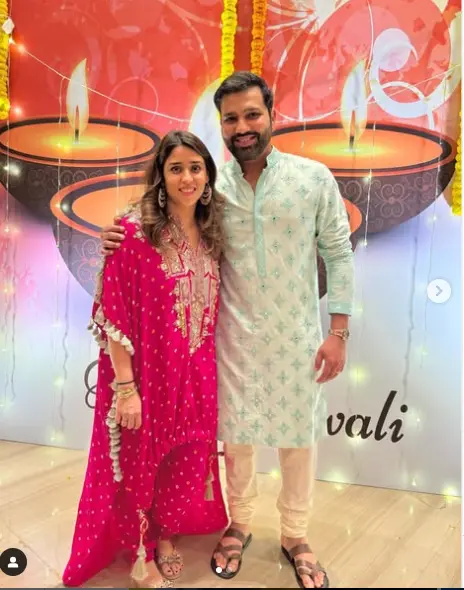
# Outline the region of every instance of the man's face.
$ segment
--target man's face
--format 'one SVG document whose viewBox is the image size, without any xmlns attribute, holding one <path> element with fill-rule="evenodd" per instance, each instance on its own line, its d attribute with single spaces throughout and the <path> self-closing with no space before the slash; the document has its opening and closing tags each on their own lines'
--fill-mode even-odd
<svg viewBox="0 0 464 590">
<path fill-rule="evenodd" d="M 268 111 L 264 103 L 261 90 L 256 86 L 246 91 L 228 95 L 223 98 L 221 106 L 221 126 L 223 139 L 228 149 L 239 162 L 243 162 L 255 160 L 263 153 L 270 143 L 272 134 L 272 122 Z"/>
</svg>

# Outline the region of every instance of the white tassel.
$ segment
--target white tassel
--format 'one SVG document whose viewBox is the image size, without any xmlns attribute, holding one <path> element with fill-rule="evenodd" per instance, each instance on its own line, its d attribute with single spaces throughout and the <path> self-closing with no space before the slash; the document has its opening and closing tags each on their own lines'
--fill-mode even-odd
<svg viewBox="0 0 464 590">
<path fill-rule="evenodd" d="M 131 574 L 136 581 L 141 582 L 148 576 L 148 572 L 146 564 L 146 559 L 147 555 L 146 550 L 144 544 L 144 537 L 145 533 L 148 528 L 148 522 L 145 516 L 141 510 L 139 511 L 140 525 L 140 541 L 139 546 L 137 552 L 137 559 L 132 569 Z"/>
<path fill-rule="evenodd" d="M 132 577 L 137 581 L 141 582 L 148 576 L 148 572 L 146 564 L 146 552 L 145 548 L 143 544 L 143 540 L 141 539 L 140 545 L 137 551 L 137 559 L 133 567 L 132 572 Z"/>
</svg>

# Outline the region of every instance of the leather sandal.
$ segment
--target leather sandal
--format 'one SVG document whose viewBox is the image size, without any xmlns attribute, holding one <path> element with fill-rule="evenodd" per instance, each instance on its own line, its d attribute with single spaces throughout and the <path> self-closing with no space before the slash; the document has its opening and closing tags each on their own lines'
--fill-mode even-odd
<svg viewBox="0 0 464 590">
<path fill-rule="evenodd" d="M 310 577 L 313 583 L 316 588 L 329 588 L 329 579 L 326 571 L 317 560 L 317 563 L 312 563 L 306 560 L 300 559 L 295 559 L 296 555 L 304 553 L 313 553 L 308 544 L 301 544 L 291 548 L 289 552 L 285 547 L 281 546 L 282 552 L 293 568 L 295 572 L 296 579 L 301 589 L 302 588 L 306 588 L 302 580 L 301 576 L 306 575 Z M 324 580 L 322 586 L 316 586 L 316 577 L 318 573 L 324 573 Z"/>
<path fill-rule="evenodd" d="M 223 545 L 221 541 L 218 543 L 214 551 L 211 561 L 211 567 L 214 573 L 221 578 L 228 580 L 236 576 L 240 571 L 242 563 L 242 555 L 244 551 L 249 545 L 252 539 L 252 535 L 251 533 L 247 536 L 240 530 L 234 528 L 230 528 L 224 533 L 223 538 L 232 537 L 240 541 L 242 545 L 237 544 Z M 225 569 L 218 565 L 214 557 L 214 553 L 221 553 L 227 560 Z M 238 566 L 236 571 L 228 571 L 228 565 L 233 560 L 238 560 Z"/>
</svg>

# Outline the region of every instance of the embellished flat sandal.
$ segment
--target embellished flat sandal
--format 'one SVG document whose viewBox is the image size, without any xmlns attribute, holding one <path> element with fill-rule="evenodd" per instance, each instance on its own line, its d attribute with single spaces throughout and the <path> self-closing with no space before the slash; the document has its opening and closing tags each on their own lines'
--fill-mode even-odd
<svg viewBox="0 0 464 590">
<path fill-rule="evenodd" d="M 133 584 L 135 588 L 173 588 L 173 582 L 163 577 L 161 580 L 155 578 L 147 572 L 146 565 L 139 564 L 134 566 L 131 572 L 131 577 Z"/>
<path fill-rule="evenodd" d="M 153 578 L 147 578 L 141 581 L 131 578 L 135 588 L 147 589 L 148 588 L 173 588 L 173 582 L 169 580 L 163 578 L 162 581 L 157 581 L 155 582 Z"/>
<path fill-rule="evenodd" d="M 282 552 L 293 568 L 295 573 L 296 579 L 301 589 L 302 588 L 306 588 L 302 580 L 301 576 L 306 575 L 310 577 L 316 589 L 317 588 L 329 588 L 329 579 L 326 571 L 319 562 L 313 563 L 303 559 L 295 559 L 296 555 L 304 553 L 313 553 L 308 544 L 301 544 L 294 547 L 289 551 L 282 546 L 281 547 Z M 320 573 L 324 574 L 324 580 L 322 586 L 316 586 L 316 576 Z"/>
<path fill-rule="evenodd" d="M 216 545 L 211 562 L 211 567 L 214 573 L 219 577 L 227 580 L 236 576 L 240 571 L 242 563 L 242 554 L 252 541 L 252 535 L 251 533 L 247 536 L 240 530 L 234 528 L 230 528 L 224 533 L 223 538 L 232 537 L 240 541 L 242 545 L 237 544 L 223 545 L 221 541 Z M 225 569 L 218 565 L 214 557 L 214 553 L 221 553 L 227 561 Z M 238 560 L 238 566 L 236 571 L 229 571 L 228 569 L 229 563 L 233 560 Z"/>
<path fill-rule="evenodd" d="M 174 546 L 173 551 L 170 555 L 156 555 L 156 561 L 158 568 L 165 579 L 172 581 L 179 578 L 184 565 L 182 556 Z M 179 566 L 179 571 L 177 574 L 173 574 L 169 575 L 166 571 L 166 566 L 171 567 L 171 571 L 172 569 L 171 565 L 175 565 Z"/>
</svg>

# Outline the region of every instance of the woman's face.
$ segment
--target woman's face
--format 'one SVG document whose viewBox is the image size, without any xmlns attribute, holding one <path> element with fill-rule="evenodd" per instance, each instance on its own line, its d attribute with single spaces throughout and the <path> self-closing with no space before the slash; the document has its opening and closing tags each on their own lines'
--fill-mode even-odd
<svg viewBox="0 0 464 590">
<path fill-rule="evenodd" d="M 205 186 L 208 181 L 208 176 L 204 159 L 196 151 L 184 146 L 178 146 L 171 153 L 165 162 L 163 172 L 168 201 L 177 207 L 195 207 L 198 201 L 204 192 Z"/>
</svg>

